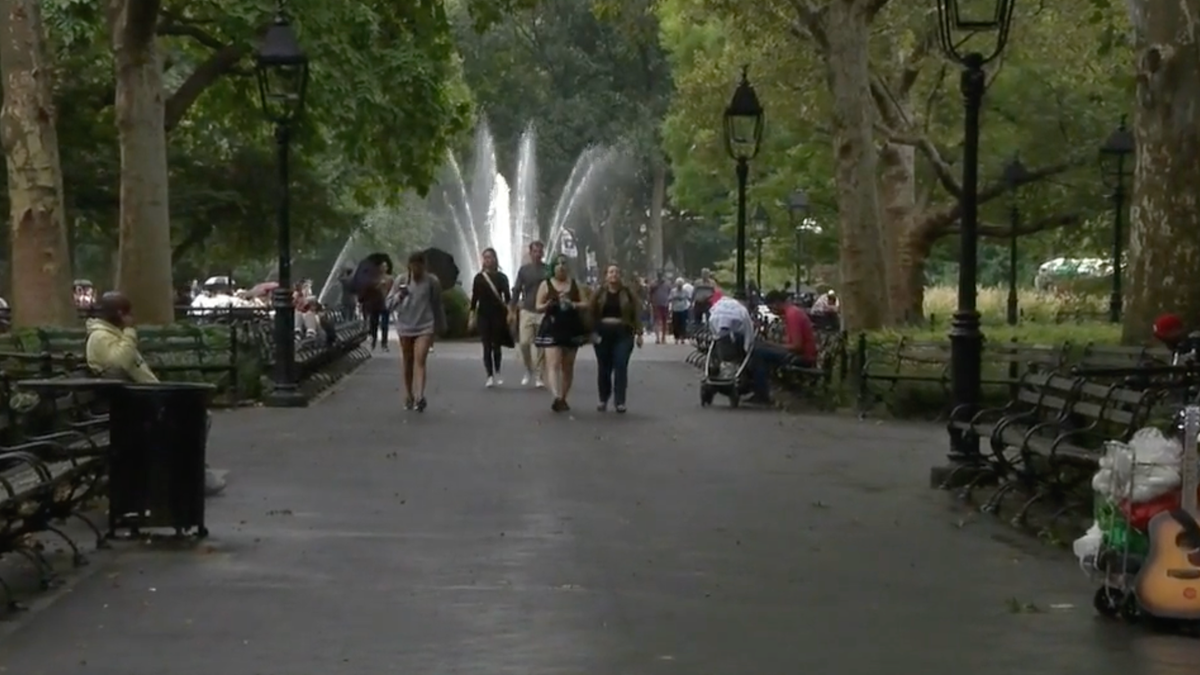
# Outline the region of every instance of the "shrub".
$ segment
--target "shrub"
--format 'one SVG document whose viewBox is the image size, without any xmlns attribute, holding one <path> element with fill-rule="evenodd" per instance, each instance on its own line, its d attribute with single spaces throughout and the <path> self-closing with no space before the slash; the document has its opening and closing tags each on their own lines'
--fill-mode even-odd
<svg viewBox="0 0 1200 675">
<path fill-rule="evenodd" d="M 443 291 L 442 296 L 447 326 L 447 330 L 443 338 L 448 339 L 461 339 L 468 336 L 468 320 L 469 300 L 464 290 L 456 286 Z"/>
</svg>

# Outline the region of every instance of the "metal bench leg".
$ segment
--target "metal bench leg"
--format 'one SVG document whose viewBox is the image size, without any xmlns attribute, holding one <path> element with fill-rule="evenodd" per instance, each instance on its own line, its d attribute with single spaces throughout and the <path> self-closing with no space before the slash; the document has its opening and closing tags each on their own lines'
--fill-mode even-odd
<svg viewBox="0 0 1200 675">
<path fill-rule="evenodd" d="M 1028 512 L 1035 504 L 1048 495 L 1043 489 L 1038 489 L 1035 493 L 1018 511 L 1011 520 L 1013 526 L 1023 528 L 1028 526 Z"/>
<path fill-rule="evenodd" d="M 13 548 L 13 552 L 23 557 L 31 563 L 36 569 L 40 577 L 39 582 L 42 590 L 47 590 L 51 588 L 58 579 L 52 567 L 41 553 L 26 545 L 20 545 Z"/>
<path fill-rule="evenodd" d="M 9 584 L 0 576 L 0 590 L 3 594 L 7 610 L 11 612 L 19 612 L 28 611 L 28 607 L 17 600 Z"/>
<path fill-rule="evenodd" d="M 72 562 L 74 567 L 79 567 L 88 564 L 88 560 L 82 553 L 74 541 L 61 530 L 49 524 L 45 524 L 45 530 L 56 535 L 64 541 L 70 548 L 72 552 Z"/>
<path fill-rule="evenodd" d="M 1015 481 L 1011 481 L 1000 486 L 996 492 L 992 496 L 980 509 L 983 513 L 998 514 L 1004 497 L 1018 487 L 1019 483 Z"/>
<path fill-rule="evenodd" d="M 963 486 L 956 496 L 960 501 L 968 503 L 972 501 L 973 491 L 987 482 L 996 478 L 997 475 L 994 469 L 986 465 L 972 466 L 977 473 L 967 484 Z M 973 465 L 960 465 L 951 472 L 951 476 L 960 469 Z M 947 483 L 951 480 L 948 476 Z"/>
<path fill-rule="evenodd" d="M 84 523 L 96 536 L 96 549 L 102 549 L 111 548 L 110 544 L 98 525 L 89 518 L 76 511 L 69 513 L 69 517 L 73 517 L 78 519 Z"/>
</svg>

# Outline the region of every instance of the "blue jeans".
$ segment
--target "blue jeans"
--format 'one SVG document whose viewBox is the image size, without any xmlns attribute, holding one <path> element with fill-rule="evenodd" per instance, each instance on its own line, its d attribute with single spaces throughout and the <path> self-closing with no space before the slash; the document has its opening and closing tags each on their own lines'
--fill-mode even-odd
<svg viewBox="0 0 1200 675">
<path fill-rule="evenodd" d="M 760 340 L 754 344 L 754 351 L 751 361 L 754 394 L 759 397 L 770 398 L 770 376 L 773 371 L 786 364 L 799 361 L 799 357 L 794 354 L 781 345 Z"/>
<path fill-rule="evenodd" d="M 635 337 L 630 329 L 623 325 L 608 325 L 601 322 L 597 327 L 598 341 L 594 345 L 598 366 L 598 385 L 599 401 L 607 403 L 611 397 L 618 406 L 625 404 L 628 381 L 628 366 L 635 343 Z"/>
</svg>

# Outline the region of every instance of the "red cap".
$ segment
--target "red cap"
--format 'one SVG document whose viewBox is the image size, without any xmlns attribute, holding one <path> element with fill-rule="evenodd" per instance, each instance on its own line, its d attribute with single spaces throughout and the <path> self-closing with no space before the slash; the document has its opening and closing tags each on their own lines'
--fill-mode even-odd
<svg viewBox="0 0 1200 675">
<path fill-rule="evenodd" d="M 1183 323 L 1179 316 L 1174 314 L 1163 314 L 1156 319 L 1153 326 L 1154 332 L 1157 336 L 1182 332 L 1185 329 Z"/>
</svg>

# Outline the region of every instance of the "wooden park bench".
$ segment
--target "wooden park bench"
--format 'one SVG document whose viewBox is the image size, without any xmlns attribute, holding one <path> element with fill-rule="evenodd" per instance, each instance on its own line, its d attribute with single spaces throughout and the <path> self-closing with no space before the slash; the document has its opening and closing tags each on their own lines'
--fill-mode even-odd
<svg viewBox="0 0 1200 675">
<path fill-rule="evenodd" d="M 1126 441 L 1147 422 L 1159 393 L 1078 379 L 1073 380 L 1072 390 L 1064 382 L 1070 378 L 1059 378 L 1061 383 L 1044 391 L 1036 414 L 1020 413 L 1003 418 L 994 428 L 990 441 L 992 462 L 1008 469 L 999 489 L 983 507 L 984 512 L 998 513 L 1005 495 L 1020 490 L 1028 498 L 1013 517 L 1013 524 L 1024 525 L 1029 511 L 1036 503 L 1050 499 L 1060 506 L 1059 513 L 1091 498 L 1090 483 L 1104 450 L 1104 442 L 1109 440 Z"/>
</svg>

